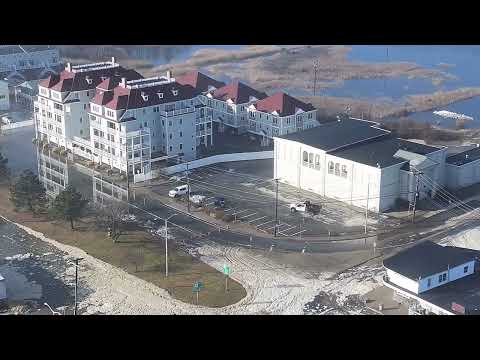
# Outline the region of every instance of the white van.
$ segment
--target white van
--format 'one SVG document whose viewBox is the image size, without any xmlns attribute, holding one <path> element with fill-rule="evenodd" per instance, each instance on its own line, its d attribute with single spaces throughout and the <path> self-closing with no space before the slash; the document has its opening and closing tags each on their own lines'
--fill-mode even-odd
<svg viewBox="0 0 480 360">
<path fill-rule="evenodd" d="M 182 186 L 178 186 L 174 189 L 169 191 L 169 197 L 175 198 L 175 197 L 187 194 L 188 192 L 188 185 L 180 185 Z"/>
</svg>

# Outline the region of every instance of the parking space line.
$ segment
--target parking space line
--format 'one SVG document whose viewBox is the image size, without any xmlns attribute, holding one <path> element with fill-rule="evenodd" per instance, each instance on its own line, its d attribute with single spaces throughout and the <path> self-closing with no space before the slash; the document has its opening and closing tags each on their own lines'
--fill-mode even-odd
<svg viewBox="0 0 480 360">
<path fill-rule="evenodd" d="M 233 208 L 229 208 L 229 209 L 224 210 L 225 213 L 230 211 L 234 209 Z"/>
<path fill-rule="evenodd" d="M 205 201 L 209 200 L 215 197 L 213 196 L 206 198 Z"/>
<path fill-rule="evenodd" d="M 270 221 L 257 225 L 257 228 L 264 225 L 275 221 L 276 220 L 270 220 Z"/>
<path fill-rule="evenodd" d="M 244 219 L 252 216 L 257 214 L 257 212 L 241 217 L 240 219 Z"/>
<path fill-rule="evenodd" d="M 295 232 L 297 233 L 286 235 L 289 236 L 295 236 L 307 231 L 308 230 L 302 230 L 298 232 Z"/>
<path fill-rule="evenodd" d="M 251 210 L 247 209 L 246 210 L 242 210 L 238 212 L 233 213 L 232 215 L 237 215 L 241 213 L 243 213 Z"/>
<path fill-rule="evenodd" d="M 208 206 L 215 203 L 214 201 L 212 202 L 210 202 L 204 205 Z"/>
<path fill-rule="evenodd" d="M 290 226 L 286 229 L 281 230 L 283 231 L 288 231 L 297 227 L 297 226 L 288 225 L 287 223 L 287 226 Z"/>
<path fill-rule="evenodd" d="M 257 218 L 249 221 L 248 223 L 250 223 L 263 219 L 268 217 L 266 216 L 262 216 L 264 217 Z"/>
</svg>

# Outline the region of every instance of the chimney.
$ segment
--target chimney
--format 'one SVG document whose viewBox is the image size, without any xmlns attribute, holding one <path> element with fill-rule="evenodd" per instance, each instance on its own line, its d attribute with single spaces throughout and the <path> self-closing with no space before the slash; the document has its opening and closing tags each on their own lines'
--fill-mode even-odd
<svg viewBox="0 0 480 360">
<path fill-rule="evenodd" d="M 170 81 L 172 77 L 172 72 L 171 70 L 167 70 L 166 75 L 167 79 Z"/>
<path fill-rule="evenodd" d="M 72 71 L 71 67 L 71 63 L 69 61 L 66 66 L 66 71 L 71 72 Z"/>
<path fill-rule="evenodd" d="M 124 77 L 121 78 L 120 86 L 124 88 L 126 88 L 126 78 Z"/>
<path fill-rule="evenodd" d="M 111 60 L 112 65 L 115 65 L 115 56 L 114 58 L 112 55 Z"/>
</svg>

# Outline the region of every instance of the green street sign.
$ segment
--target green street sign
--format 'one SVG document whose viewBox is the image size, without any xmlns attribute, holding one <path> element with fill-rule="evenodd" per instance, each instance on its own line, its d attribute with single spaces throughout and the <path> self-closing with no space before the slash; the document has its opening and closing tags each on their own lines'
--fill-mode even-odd
<svg viewBox="0 0 480 360">
<path fill-rule="evenodd" d="M 193 284 L 193 292 L 199 292 L 203 287 L 204 289 L 204 284 L 200 281 L 198 281 Z"/>
<path fill-rule="evenodd" d="M 231 271 L 231 268 L 225 264 L 223 267 L 223 273 L 226 275 L 230 275 Z"/>
</svg>

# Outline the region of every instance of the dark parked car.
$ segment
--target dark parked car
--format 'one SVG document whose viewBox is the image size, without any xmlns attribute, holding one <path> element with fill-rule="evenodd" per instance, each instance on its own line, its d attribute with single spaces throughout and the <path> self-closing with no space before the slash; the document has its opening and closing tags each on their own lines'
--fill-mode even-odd
<svg viewBox="0 0 480 360">
<path fill-rule="evenodd" d="M 222 197 L 216 197 L 214 201 L 214 205 L 217 207 L 221 207 L 221 208 L 225 207 L 225 199 Z"/>
</svg>

